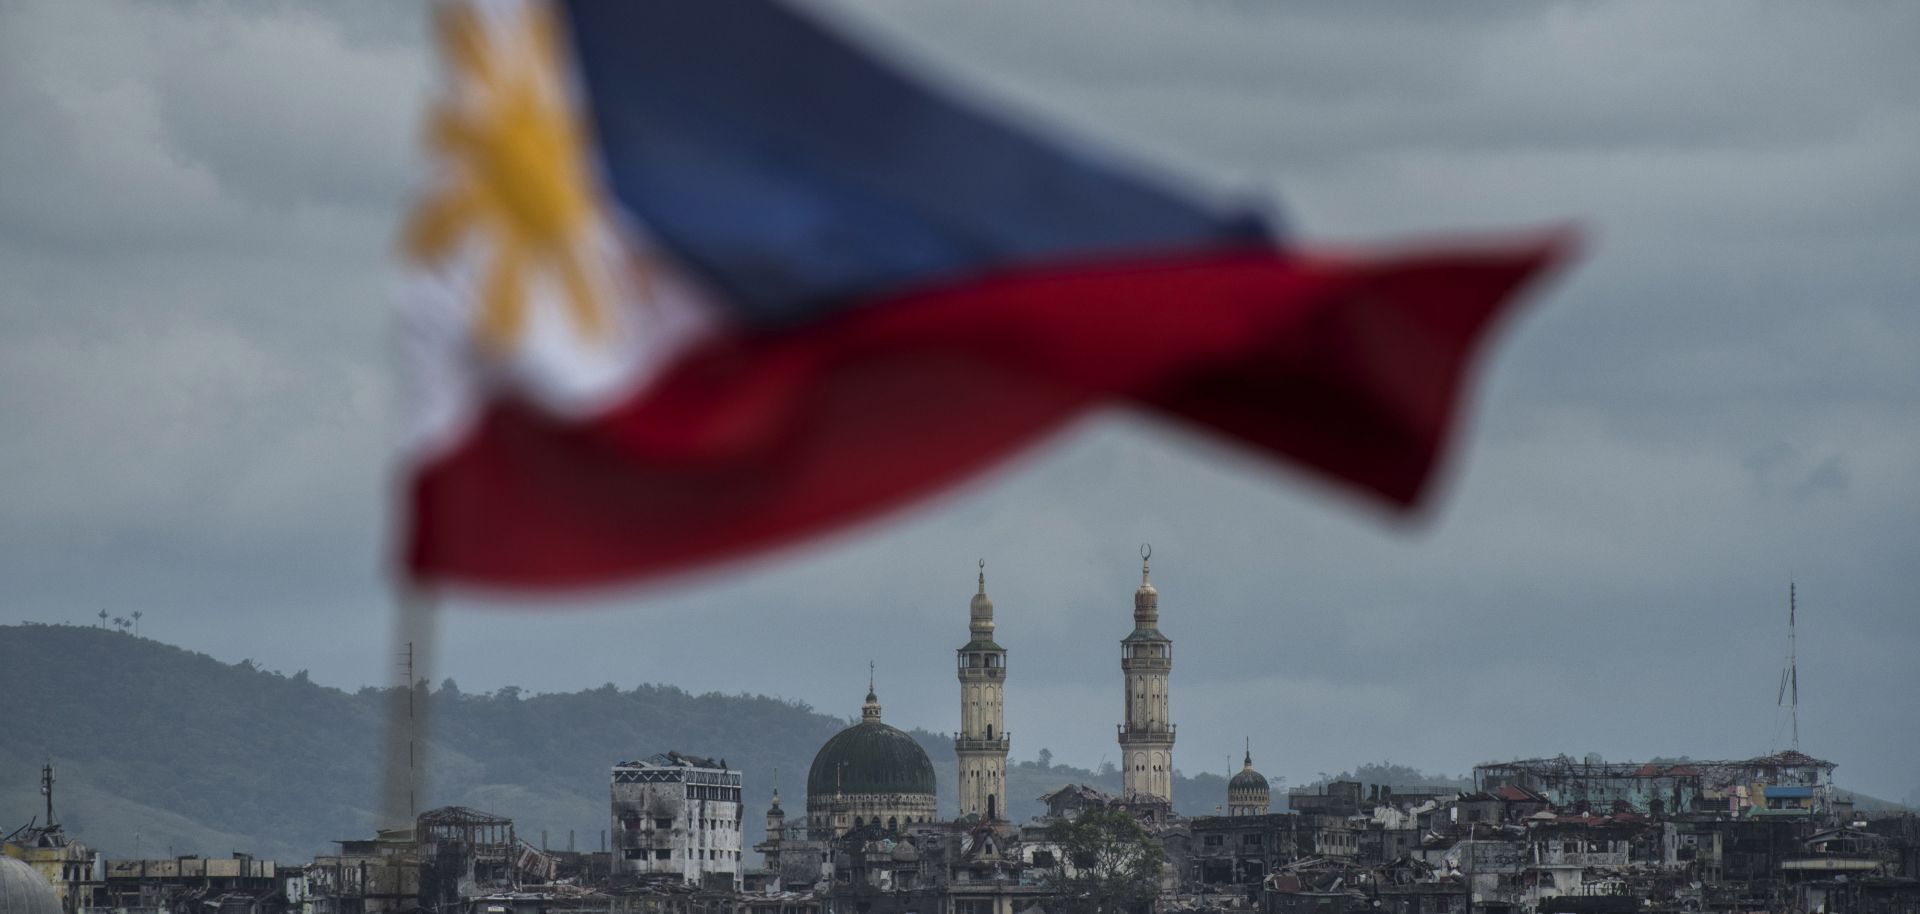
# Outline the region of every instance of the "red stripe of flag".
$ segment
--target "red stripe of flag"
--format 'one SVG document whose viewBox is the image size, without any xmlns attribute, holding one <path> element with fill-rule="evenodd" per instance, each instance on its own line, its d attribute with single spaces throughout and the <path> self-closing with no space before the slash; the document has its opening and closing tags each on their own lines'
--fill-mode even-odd
<svg viewBox="0 0 1920 914">
<path fill-rule="evenodd" d="M 1419 500 L 1448 432 L 1466 372 L 1490 322 L 1523 284 L 1567 250 L 1563 235 L 1510 247 L 1372 259 L 1322 259 L 1244 251 L 1013 272 L 897 296 L 779 335 L 730 337 L 698 348 L 632 399 L 590 422 L 566 421 L 510 400 L 493 403 L 466 442 L 413 476 L 405 561 L 416 579 L 516 588 L 587 586 L 676 572 L 819 533 L 926 496 L 1000 461 L 1085 408 L 1108 400 L 1129 401 L 1287 458 L 1404 508 Z"/>
</svg>

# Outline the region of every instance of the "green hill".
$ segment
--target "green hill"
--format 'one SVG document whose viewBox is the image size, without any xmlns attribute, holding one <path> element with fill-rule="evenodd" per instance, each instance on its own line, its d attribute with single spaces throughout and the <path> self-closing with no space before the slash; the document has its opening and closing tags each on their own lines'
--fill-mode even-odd
<svg viewBox="0 0 1920 914">
<path fill-rule="evenodd" d="M 312 683 L 303 672 L 288 676 L 113 631 L 68 625 L 0 626 L 0 695 L 8 696 L 3 737 L 0 741 L 0 831 L 8 831 L 41 812 L 36 780 L 44 758 L 58 766 L 57 813 L 72 835 L 113 855 L 248 852 L 285 861 L 327 851 L 335 839 L 367 835 L 372 827 L 386 693 L 371 688 L 352 693 Z M 670 686 L 604 687 L 567 694 L 464 694 L 447 682 L 432 692 L 431 791 L 425 805 L 464 804 L 512 817 L 522 838 L 563 849 L 571 829 L 579 849 L 597 849 L 608 820 L 608 768 L 615 762 L 670 749 L 720 757 L 746 773 L 748 840 L 758 841 L 776 767 L 782 773 L 789 813 L 804 810 L 804 774 L 818 746 L 849 722 L 795 702 L 754 695 L 690 694 Z M 1009 765 L 1009 811 L 1017 821 L 1039 813 L 1038 795 L 1072 781 L 1117 791 L 1119 775 L 1027 761 Z M 1182 812 L 1208 814 L 1224 795 L 1224 777 L 1211 774 L 1176 782 Z M 942 814 L 952 815 L 955 761 L 947 736 L 913 730 L 940 773 Z"/>
</svg>

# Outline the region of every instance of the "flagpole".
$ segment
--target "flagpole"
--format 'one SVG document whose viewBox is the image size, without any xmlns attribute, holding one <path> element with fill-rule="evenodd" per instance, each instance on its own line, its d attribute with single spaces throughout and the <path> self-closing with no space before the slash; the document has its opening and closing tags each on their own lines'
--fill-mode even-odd
<svg viewBox="0 0 1920 914">
<path fill-rule="evenodd" d="M 432 661 L 437 651 L 435 638 L 439 599 L 431 589 L 404 581 L 395 586 L 394 601 L 393 655 L 401 673 L 402 688 L 391 689 L 382 759 L 383 776 L 376 827 L 380 829 L 411 829 L 425 800 L 429 722 L 427 695 L 418 685 L 431 681 Z"/>
</svg>

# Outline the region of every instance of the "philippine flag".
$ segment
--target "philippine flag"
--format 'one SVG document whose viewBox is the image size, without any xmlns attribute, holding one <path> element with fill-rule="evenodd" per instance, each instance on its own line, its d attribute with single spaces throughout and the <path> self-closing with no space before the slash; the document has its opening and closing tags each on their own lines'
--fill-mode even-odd
<svg viewBox="0 0 1920 914">
<path fill-rule="evenodd" d="M 1047 141 L 933 91 L 795 10 L 769 2 L 616 3 L 512 1 L 442 5 L 437 22 L 447 74 L 426 128 L 436 173 L 403 232 L 402 322 L 415 402 L 405 473 L 404 570 L 414 582 L 550 589 L 672 573 L 815 534 L 924 496 L 1000 460 L 1093 405 L 1121 403 L 1175 417 L 1403 506 L 1417 501 L 1444 440 L 1476 345 L 1505 302 L 1562 252 L 1560 238 L 1357 257 L 1302 251 L 1253 214 L 1222 210 L 1129 173 L 1091 150 Z"/>
</svg>

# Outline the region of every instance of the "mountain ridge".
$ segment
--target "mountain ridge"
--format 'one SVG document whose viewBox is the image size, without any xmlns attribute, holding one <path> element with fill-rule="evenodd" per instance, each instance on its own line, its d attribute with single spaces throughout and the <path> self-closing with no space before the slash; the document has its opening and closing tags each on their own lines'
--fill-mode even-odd
<svg viewBox="0 0 1920 914">
<path fill-rule="evenodd" d="M 289 675 L 120 632 L 87 626 L 32 624 L 0 627 L 0 694 L 12 696 L 0 761 L 0 827 L 9 832 L 40 808 L 37 784 L 40 763 L 49 758 L 59 767 L 56 814 L 74 837 L 115 855 L 246 852 L 289 861 L 328 851 L 335 840 L 369 834 L 374 825 L 380 742 L 393 689 L 346 690 L 313 682 L 304 670 Z M 805 772 L 819 746 L 853 720 L 819 712 L 803 702 L 758 695 L 693 694 L 669 685 L 603 686 L 574 692 L 533 694 L 511 687 L 484 694 L 463 693 L 450 679 L 427 693 L 431 721 L 427 807 L 457 803 L 513 817 L 520 837 L 555 848 L 598 849 L 608 822 L 607 772 L 613 763 L 671 749 L 724 759 L 745 773 L 746 840 L 761 840 L 774 771 Z M 1119 772 L 1009 761 L 1009 813 L 1018 822 L 1042 811 L 1037 796 L 1069 782 L 1118 791 Z M 939 776 L 941 815 L 953 816 L 955 764 L 949 735 L 907 730 L 927 752 Z M 1209 813 L 1226 790 L 1222 775 L 1203 774 L 1175 782 L 1182 812 Z M 784 802 L 790 814 L 804 811 L 804 797 L 790 790 Z"/>
</svg>

